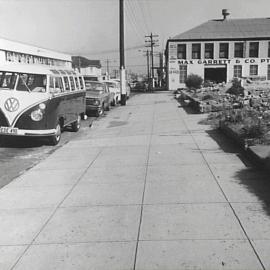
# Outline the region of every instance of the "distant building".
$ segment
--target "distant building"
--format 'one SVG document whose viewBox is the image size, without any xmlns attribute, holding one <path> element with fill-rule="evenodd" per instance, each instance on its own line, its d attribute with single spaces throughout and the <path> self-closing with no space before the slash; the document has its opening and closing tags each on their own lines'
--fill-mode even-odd
<svg viewBox="0 0 270 270">
<path fill-rule="evenodd" d="M 205 81 L 208 80 L 216 82 L 228 82 L 235 78 L 248 78 L 252 80 L 270 80 L 270 18 L 234 19 L 227 19 L 228 14 L 227 10 L 222 10 L 223 19 L 208 21 L 188 31 L 178 35 L 172 38 L 167 41 L 166 50 L 167 86 L 171 91 L 185 86 L 185 80 L 189 74 L 196 74 L 202 77 Z"/>
<path fill-rule="evenodd" d="M 72 64 L 73 68 L 78 70 L 81 74 L 89 78 L 89 80 L 100 80 L 102 77 L 101 67 L 101 63 L 100 60 L 90 60 L 84 57 L 80 56 L 72 56 Z"/>
<path fill-rule="evenodd" d="M 0 65 L 13 64 L 31 64 L 31 65 L 35 64 L 39 65 L 56 66 L 62 67 L 71 68 L 72 66 L 71 56 L 69 55 L 38 47 L 21 43 L 19 42 L 11 41 L 6 39 L 0 38 Z"/>
</svg>

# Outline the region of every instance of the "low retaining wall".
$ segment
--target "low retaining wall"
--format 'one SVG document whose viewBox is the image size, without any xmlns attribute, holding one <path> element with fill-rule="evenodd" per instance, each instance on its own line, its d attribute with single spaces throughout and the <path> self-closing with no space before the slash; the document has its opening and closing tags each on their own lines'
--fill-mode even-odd
<svg viewBox="0 0 270 270">
<path fill-rule="evenodd" d="M 263 167 L 265 169 L 269 171 L 270 171 L 270 145 L 261 145 L 247 146 L 247 145 L 246 141 L 239 137 L 237 133 L 232 129 L 223 123 L 221 121 L 220 124 L 219 128 L 222 132 L 236 143 L 243 150 L 249 160 L 257 166 Z"/>
</svg>

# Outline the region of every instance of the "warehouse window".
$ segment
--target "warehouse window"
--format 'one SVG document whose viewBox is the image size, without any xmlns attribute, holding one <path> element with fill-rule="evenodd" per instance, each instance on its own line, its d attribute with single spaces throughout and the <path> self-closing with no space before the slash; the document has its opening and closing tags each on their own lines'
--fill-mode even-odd
<svg viewBox="0 0 270 270">
<path fill-rule="evenodd" d="M 242 65 L 234 65 L 234 77 L 237 78 L 241 78 L 242 76 Z"/>
<path fill-rule="evenodd" d="M 250 42 L 249 47 L 249 57 L 258 57 L 259 51 L 259 42 Z"/>
<path fill-rule="evenodd" d="M 267 70 L 267 80 L 270 80 L 270 65 L 268 65 Z"/>
<path fill-rule="evenodd" d="M 243 58 L 244 48 L 244 43 L 238 43 L 238 42 L 234 44 L 234 57 Z"/>
<path fill-rule="evenodd" d="M 227 43 L 220 43 L 219 58 L 224 58 L 228 59 L 228 54 L 229 44 Z"/>
<path fill-rule="evenodd" d="M 212 43 L 206 43 L 205 46 L 205 59 L 213 59 L 214 51 L 214 44 Z"/>
<path fill-rule="evenodd" d="M 258 65 L 250 65 L 250 76 L 254 76 L 258 75 Z"/>
<path fill-rule="evenodd" d="M 177 49 L 177 53 L 178 59 L 186 59 L 186 44 L 178 44 Z"/>
<path fill-rule="evenodd" d="M 192 59 L 200 59 L 201 57 L 201 44 L 199 43 L 195 44 L 192 44 Z"/>
<path fill-rule="evenodd" d="M 187 76 L 187 65 L 181 65 L 179 66 L 180 72 L 180 83 L 185 83 Z"/>
</svg>

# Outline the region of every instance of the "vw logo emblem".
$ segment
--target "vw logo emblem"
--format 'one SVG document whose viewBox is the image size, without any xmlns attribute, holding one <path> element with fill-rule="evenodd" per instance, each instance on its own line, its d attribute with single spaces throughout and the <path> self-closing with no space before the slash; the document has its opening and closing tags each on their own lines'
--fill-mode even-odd
<svg viewBox="0 0 270 270">
<path fill-rule="evenodd" d="M 5 102 L 4 106 L 6 110 L 10 112 L 14 112 L 14 111 L 18 110 L 19 106 L 19 101 L 15 98 L 12 97 L 12 98 L 7 99 Z"/>
</svg>

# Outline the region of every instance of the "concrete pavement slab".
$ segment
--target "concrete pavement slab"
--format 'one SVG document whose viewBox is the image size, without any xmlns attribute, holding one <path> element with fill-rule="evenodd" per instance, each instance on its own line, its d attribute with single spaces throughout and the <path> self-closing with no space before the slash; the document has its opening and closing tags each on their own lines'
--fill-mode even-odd
<svg viewBox="0 0 270 270">
<path fill-rule="evenodd" d="M 0 245 L 23 245 L 30 244 L 36 235 L 39 233 L 43 226 L 49 218 L 52 213 L 53 213 L 54 209 L 50 208 L 42 209 L 16 209 L 0 210 Z"/>
<path fill-rule="evenodd" d="M 218 186 L 211 177 L 200 181 L 194 181 L 190 180 L 184 181 L 161 181 L 147 182 L 146 186 L 144 204 L 154 204 L 189 203 L 226 202 L 226 200 L 223 194 Z"/>
<path fill-rule="evenodd" d="M 151 145 L 161 145 L 186 144 L 190 144 L 195 146 L 195 144 L 193 140 L 190 136 L 190 135 L 177 134 L 173 133 L 174 134 L 169 134 L 153 135 L 151 141 Z"/>
<path fill-rule="evenodd" d="M 202 163 L 203 164 L 196 164 L 196 171 L 194 168 L 194 164 L 187 164 L 179 166 L 178 164 L 172 164 L 164 165 L 166 164 L 155 166 L 148 166 L 147 173 L 147 182 L 154 181 L 162 181 L 166 182 L 171 181 L 203 181 L 206 179 L 214 179 L 212 174 L 207 165 Z"/>
<path fill-rule="evenodd" d="M 82 206 L 105 205 L 128 205 L 141 204 L 142 200 L 142 196 L 144 187 L 144 182 L 136 182 L 134 183 L 130 182 L 120 183 L 80 183 L 76 186 L 68 197 L 61 206 L 65 207 Z"/>
<path fill-rule="evenodd" d="M 270 240 L 253 240 L 252 242 L 265 268 L 265 269 L 269 270 L 270 268 L 269 252 L 270 248 Z"/>
<path fill-rule="evenodd" d="M 146 166 L 132 166 L 126 167 L 120 166 L 117 166 L 113 167 L 90 167 L 85 173 L 80 181 L 82 183 L 86 182 L 95 183 L 112 183 L 133 182 L 144 182 L 145 178 L 146 168 Z"/>
<path fill-rule="evenodd" d="M 270 219 L 269 206 L 265 205 L 265 208 L 263 203 L 233 203 L 232 205 L 241 223 L 249 238 L 253 240 L 270 240 Z"/>
<path fill-rule="evenodd" d="M 0 209 L 12 209 L 43 208 L 51 208 L 56 207 L 64 198 L 67 195 L 71 188 L 70 186 L 37 187 L 30 186 L 32 187 L 5 187 L 0 190 Z"/>
<path fill-rule="evenodd" d="M 140 206 L 97 206 L 95 207 L 77 207 L 61 208 L 57 210 L 55 214 L 40 234 L 34 243 L 68 243 L 98 241 L 132 241 L 136 240 L 138 231 L 140 211 Z"/>
<path fill-rule="evenodd" d="M 60 186 L 64 185 L 71 186 L 75 184 L 82 175 L 83 174 L 82 170 L 68 170 L 64 169 L 54 170 L 49 170 L 45 169 L 43 170 L 30 170 L 20 176 L 9 184 L 9 187 L 41 187 Z"/>
<path fill-rule="evenodd" d="M 241 165 L 243 163 L 237 154 L 223 153 L 225 152 L 221 151 L 217 153 L 211 153 L 203 150 L 202 152 L 206 160 L 209 164 L 215 163 L 224 164 L 237 164 Z"/>
<path fill-rule="evenodd" d="M 10 270 L 14 264 L 22 254 L 23 253 L 27 246 L 0 246 L 0 269 L 3 270 Z"/>
<path fill-rule="evenodd" d="M 205 164 L 205 161 L 202 155 L 196 149 L 194 150 L 187 150 L 184 148 L 180 146 L 174 145 L 157 145 L 159 146 L 151 147 L 149 159 L 149 163 L 147 163 L 151 166 L 157 166 L 162 165 L 166 162 L 170 161 L 170 164 L 177 165 L 182 166 L 180 165 L 191 164 Z"/>
<path fill-rule="evenodd" d="M 69 160 L 64 160 L 57 158 L 52 158 L 48 160 L 47 159 L 37 165 L 32 169 L 35 170 L 53 170 L 66 168 L 68 170 L 76 170 L 80 169 L 83 170 L 87 168 L 95 158 L 94 156 L 92 159 L 93 160 L 89 160 L 84 158 L 74 160 L 73 158 L 67 159 Z"/>
<path fill-rule="evenodd" d="M 136 270 L 185 270 L 189 269 L 212 270 L 226 269 L 227 270 L 261 270 L 263 269 L 256 257 L 254 252 L 247 241 L 243 240 L 228 240 L 224 241 L 218 240 L 182 240 L 180 241 L 141 241 L 139 244 L 138 253 L 138 257 L 136 265 Z"/>
<path fill-rule="evenodd" d="M 243 163 L 238 163 L 238 162 L 235 164 L 224 164 L 214 163 L 208 164 L 213 174 L 216 178 L 217 179 L 225 179 L 223 180 L 230 179 L 236 179 L 234 178 L 240 179 L 236 176 L 243 171 L 247 170 L 247 168 L 245 164 Z"/>
<path fill-rule="evenodd" d="M 30 248 L 13 270 L 24 270 L 28 269 L 49 270 L 87 270 L 91 269 L 96 270 L 104 270 L 108 269 L 113 270 L 132 270 L 133 268 L 136 242 L 108 242 L 104 243 L 89 243 L 67 244 L 33 245 Z"/>
<path fill-rule="evenodd" d="M 215 240 L 219 239 L 226 240 L 237 240 L 246 238 L 238 222 L 231 209 L 227 204 L 221 203 L 210 203 L 206 204 L 183 204 L 153 205 L 145 205 L 144 207 L 140 240 L 170 240 L 193 239 L 210 239 Z"/>
<path fill-rule="evenodd" d="M 270 202 L 269 192 L 270 190 L 270 182 L 268 181 L 264 181 L 257 179 L 244 179 L 246 178 L 238 179 L 225 179 L 221 178 L 223 179 L 218 180 L 220 186 L 228 199 L 228 201 L 233 202 L 255 202 L 268 201 Z"/>
</svg>

